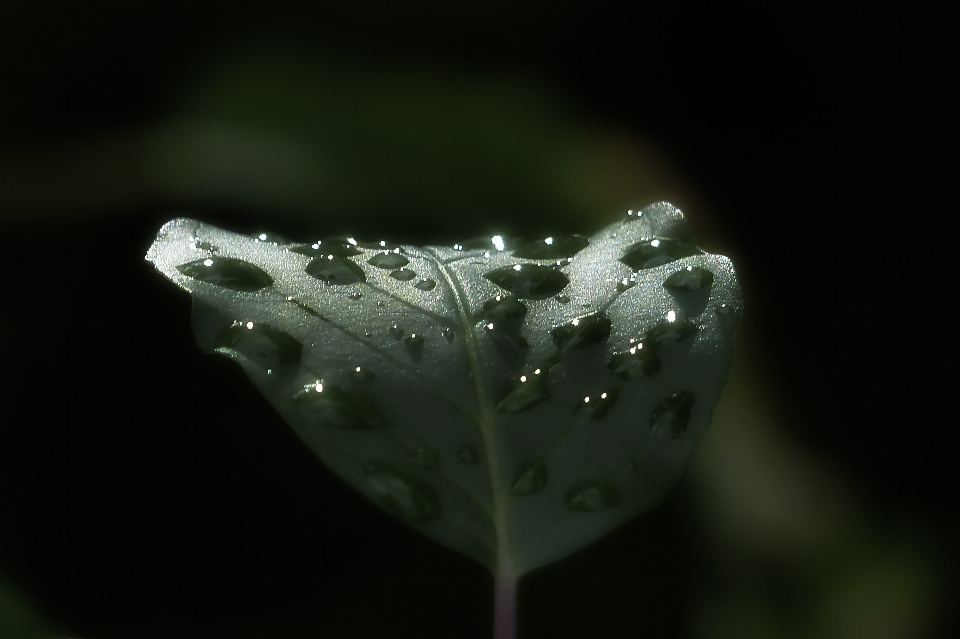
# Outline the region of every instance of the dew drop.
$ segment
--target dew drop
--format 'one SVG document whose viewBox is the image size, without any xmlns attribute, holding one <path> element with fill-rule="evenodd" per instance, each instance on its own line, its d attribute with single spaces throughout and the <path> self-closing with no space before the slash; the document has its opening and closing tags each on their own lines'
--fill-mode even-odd
<svg viewBox="0 0 960 639">
<path fill-rule="evenodd" d="M 465 443 L 457 450 L 457 457 L 460 462 L 466 465 L 476 465 L 479 460 L 479 454 L 474 446 Z"/>
<path fill-rule="evenodd" d="M 444 338 L 448 343 L 452 343 L 454 339 L 455 335 L 453 329 L 449 328 L 450 327 L 446 327 L 442 329 L 442 334 Z"/>
<path fill-rule="evenodd" d="M 555 298 L 559 303 L 563 304 L 567 304 L 570 302 L 570 298 L 567 296 L 562 294 L 558 294 Z"/>
<path fill-rule="evenodd" d="M 645 342 L 656 350 L 663 346 L 675 344 L 685 340 L 696 334 L 698 330 L 697 325 L 691 322 L 684 316 L 670 311 L 664 319 L 648 331 Z"/>
<path fill-rule="evenodd" d="M 484 274 L 485 278 L 519 297 L 536 300 L 551 297 L 557 294 L 569 284 L 569 280 L 565 274 L 551 267 L 544 267 L 534 264 L 519 264 L 494 270 Z"/>
<path fill-rule="evenodd" d="M 504 395 L 495 408 L 499 412 L 514 414 L 520 413 L 530 409 L 550 398 L 550 394 L 547 387 L 545 373 L 522 376 Z"/>
<path fill-rule="evenodd" d="M 692 407 L 694 403 L 694 395 L 689 389 L 671 395 L 657 404 L 651 411 L 650 422 L 651 434 L 656 435 L 669 431 L 671 439 L 675 439 L 684 435 L 691 416 Z"/>
<path fill-rule="evenodd" d="M 725 303 L 721 303 L 716 309 L 716 314 L 722 316 L 726 316 L 731 315 L 737 312 L 735 308 L 731 305 Z"/>
<path fill-rule="evenodd" d="M 714 278 L 713 273 L 705 268 L 689 266 L 674 273 L 664 281 L 663 286 L 669 290 L 676 292 L 692 292 L 709 291 L 712 285 Z"/>
<path fill-rule="evenodd" d="M 390 274 L 391 278 L 401 281 L 409 281 L 417 277 L 416 273 L 411 270 L 402 268 L 401 269 L 392 271 Z"/>
<path fill-rule="evenodd" d="M 628 350 L 614 354 L 608 364 L 608 369 L 620 378 L 627 380 L 634 380 L 653 376 L 661 370 L 661 364 L 654 347 L 641 341 L 636 343 Z"/>
<path fill-rule="evenodd" d="M 433 448 L 421 448 L 410 458 L 409 462 L 414 466 L 422 470 L 429 470 L 439 467 L 440 462 L 438 453 Z"/>
<path fill-rule="evenodd" d="M 574 256 L 588 245 L 589 241 L 586 237 L 579 235 L 559 235 L 524 245 L 514 251 L 513 257 L 527 259 L 546 259 L 569 258 Z"/>
<path fill-rule="evenodd" d="M 483 304 L 483 321 L 488 331 L 500 336 L 509 338 L 522 348 L 528 348 L 528 343 L 519 333 L 528 310 L 526 306 L 514 298 L 503 297 L 498 295 Z"/>
<path fill-rule="evenodd" d="M 565 499 L 567 508 L 571 510 L 585 512 L 594 512 L 612 508 L 622 503 L 622 494 L 619 488 L 609 480 L 587 481 L 577 483 L 567 491 Z"/>
<path fill-rule="evenodd" d="M 596 395 L 585 397 L 576 404 L 573 411 L 579 420 L 588 421 L 596 421 L 604 418 L 608 412 L 616 402 L 620 393 L 620 388 L 617 386 L 612 386 L 605 391 Z"/>
<path fill-rule="evenodd" d="M 424 337 L 420 334 L 413 333 L 402 338 L 407 352 L 414 361 L 421 361 L 423 354 Z"/>
<path fill-rule="evenodd" d="M 348 297 L 352 300 L 356 301 L 361 299 L 362 297 L 362 293 L 358 291 L 353 291 L 355 292 L 350 293 Z"/>
<path fill-rule="evenodd" d="M 253 292 L 269 286 L 273 283 L 274 279 L 259 267 L 239 259 L 223 257 L 212 257 L 185 263 L 176 267 L 179 272 L 191 278 L 240 292 Z"/>
<path fill-rule="evenodd" d="M 380 411 L 371 401 L 359 393 L 341 388 L 318 380 L 305 386 L 292 397 L 292 402 L 309 406 L 310 416 L 324 426 L 346 430 L 365 430 L 387 428 L 389 424 Z"/>
<path fill-rule="evenodd" d="M 388 329 L 390 333 L 396 340 L 400 340 L 404 337 L 405 333 L 404 329 L 395 324 Z"/>
<path fill-rule="evenodd" d="M 384 269 L 395 269 L 407 265 L 410 261 L 405 257 L 398 253 L 389 252 L 387 253 L 377 253 L 366 261 L 373 266 Z"/>
<path fill-rule="evenodd" d="M 695 245 L 666 238 L 654 238 L 639 242 L 629 247 L 624 255 L 619 259 L 622 263 L 635 270 L 653 268 L 686 257 L 699 254 L 700 250 Z"/>
<path fill-rule="evenodd" d="M 547 478 L 547 469 L 544 460 L 539 458 L 521 465 L 514 478 L 510 493 L 516 496 L 527 496 L 538 492 L 543 489 L 546 484 Z"/>
<path fill-rule="evenodd" d="M 226 348 L 231 349 L 249 358 L 265 368 L 276 369 L 283 367 L 294 369 L 300 364 L 303 348 L 301 343 L 282 331 L 260 323 L 238 321 L 220 331 L 215 338 L 214 343 L 215 348 Z"/>
<path fill-rule="evenodd" d="M 622 293 L 637 285 L 636 277 L 632 276 L 628 278 L 624 278 L 617 282 L 616 289 L 618 293 Z"/>
<path fill-rule="evenodd" d="M 348 258 L 334 255 L 315 257 L 305 266 L 305 272 L 313 277 L 330 285 L 344 285 L 367 281 L 363 268 Z"/>
<path fill-rule="evenodd" d="M 576 349 L 580 349 L 606 341 L 610 334 L 611 322 L 603 312 L 577 319 L 569 323 L 551 330 L 551 335 L 556 346 L 561 353 Z"/>
<path fill-rule="evenodd" d="M 440 518 L 442 514 L 441 504 L 437 492 L 432 485 L 416 476 L 392 464 L 377 462 L 365 464 L 363 471 L 369 486 L 377 495 L 385 508 L 400 519 L 413 522 L 426 522 Z"/>
<path fill-rule="evenodd" d="M 353 368 L 350 372 L 350 376 L 354 379 L 362 381 L 367 381 L 371 380 L 376 376 L 373 372 L 367 369 L 358 366 Z"/>
<path fill-rule="evenodd" d="M 434 289 L 437 284 L 435 280 L 428 278 L 419 280 L 414 286 L 421 291 L 430 291 Z"/>
<path fill-rule="evenodd" d="M 255 238 L 255 243 L 267 243 L 277 245 L 284 244 L 289 244 L 293 241 L 281 234 L 266 232 L 251 235 Z"/>
</svg>

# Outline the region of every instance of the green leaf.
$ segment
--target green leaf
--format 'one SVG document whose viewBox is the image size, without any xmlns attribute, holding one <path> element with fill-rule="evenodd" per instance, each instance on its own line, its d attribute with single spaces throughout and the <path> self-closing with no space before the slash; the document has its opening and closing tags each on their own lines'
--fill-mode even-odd
<svg viewBox="0 0 960 639">
<path fill-rule="evenodd" d="M 389 512 L 434 539 L 490 567 L 517 576 L 565 556 L 657 504 L 678 477 L 708 423 L 728 371 L 742 301 L 733 266 L 727 258 L 702 252 L 693 242 L 681 212 L 663 202 L 633 213 L 590 237 L 564 236 L 509 249 L 498 235 L 491 243 L 420 247 L 337 238 L 307 245 L 266 242 L 182 218 L 165 225 L 146 256 L 165 276 L 194 296 L 194 328 L 200 348 L 232 357 L 319 458 L 346 481 Z M 210 260 L 240 266 L 221 278 L 197 266 Z"/>
</svg>

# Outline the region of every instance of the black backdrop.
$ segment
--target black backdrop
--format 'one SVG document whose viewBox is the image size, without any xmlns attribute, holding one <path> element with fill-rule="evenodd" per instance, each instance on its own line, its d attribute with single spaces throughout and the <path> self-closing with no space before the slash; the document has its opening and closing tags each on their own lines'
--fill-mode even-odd
<svg viewBox="0 0 960 639">
<path fill-rule="evenodd" d="M 796 434 L 852 471 L 872 496 L 899 513 L 922 513 L 950 531 L 947 427 L 940 415 L 951 393 L 946 376 L 926 359 L 951 344 L 948 311 L 953 278 L 945 240 L 953 207 L 945 197 L 954 171 L 950 95 L 957 88 L 956 45 L 944 6 L 928 4 L 738 4 L 490 3 L 372 4 L 3 2 L 0 14 L 0 141 L 7 152 L 163 116 L 169 84 L 209 42 L 251 25 L 386 55 L 413 54 L 478 64 L 535 67 L 585 112 L 652 139 L 669 150 L 714 205 L 730 244 L 724 246 L 764 294 L 753 308 L 770 363 L 809 429 Z M 233 364 L 198 353 L 189 330 L 189 299 L 157 276 L 141 257 L 170 209 L 157 205 L 116 218 L 18 215 L 13 197 L 0 217 L 0 265 L 6 284 L 0 303 L 1 569 L 58 625 L 81 637 L 243 636 L 251 628 L 273 628 L 276 636 L 307 636 L 316 627 L 340 637 L 379 628 L 384 636 L 485 636 L 489 632 L 490 582 L 482 569 L 385 518 L 321 467 L 262 399 L 256 397 Z M 527 636 L 688 636 L 686 599 L 699 564 L 680 505 L 670 500 L 587 551 L 530 577 L 523 585 L 521 630 Z M 446 241 L 487 230 L 467 218 L 421 238 L 398 222 L 366 231 L 420 243 Z M 252 231 L 264 211 L 207 206 L 195 215 Z M 531 237 L 551 229 L 546 215 L 502 222 Z M 619 577 L 642 569 L 643 583 L 624 598 Z"/>
</svg>

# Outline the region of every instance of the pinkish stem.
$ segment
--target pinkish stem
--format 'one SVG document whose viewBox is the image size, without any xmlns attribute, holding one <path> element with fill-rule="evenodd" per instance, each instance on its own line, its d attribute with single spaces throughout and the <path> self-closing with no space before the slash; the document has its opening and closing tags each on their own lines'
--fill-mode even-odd
<svg viewBox="0 0 960 639">
<path fill-rule="evenodd" d="M 516 639 L 516 621 L 517 579 L 511 572 L 500 569 L 495 577 L 494 590 L 494 639 Z"/>
</svg>

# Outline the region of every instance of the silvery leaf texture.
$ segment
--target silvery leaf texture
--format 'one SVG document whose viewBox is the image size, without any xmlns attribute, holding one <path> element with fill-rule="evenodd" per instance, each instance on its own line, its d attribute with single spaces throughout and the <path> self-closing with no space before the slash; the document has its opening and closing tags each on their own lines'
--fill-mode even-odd
<svg viewBox="0 0 960 639">
<path fill-rule="evenodd" d="M 340 477 L 390 513 L 435 540 L 472 558 L 494 571 L 520 575 L 568 555 L 658 503 L 683 470 L 718 401 L 731 362 L 733 336 L 741 314 L 741 294 L 731 260 L 699 250 L 680 211 L 666 202 L 632 212 L 590 237 L 569 234 L 521 244 L 499 236 L 446 246 L 418 247 L 339 236 L 301 244 L 267 234 L 251 237 L 180 217 L 164 225 L 146 256 L 167 278 L 194 296 L 193 327 L 200 348 L 233 358 L 314 453 Z"/>
</svg>

